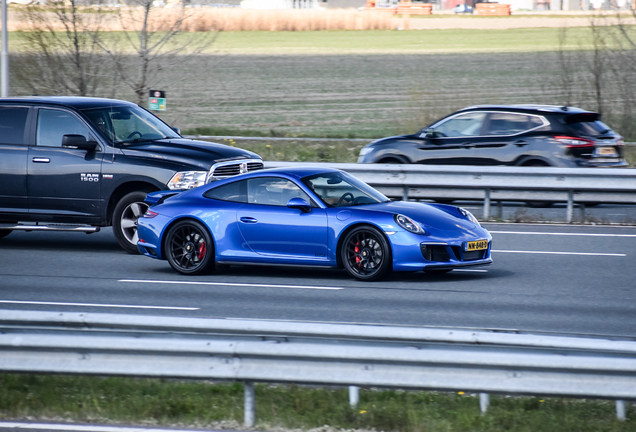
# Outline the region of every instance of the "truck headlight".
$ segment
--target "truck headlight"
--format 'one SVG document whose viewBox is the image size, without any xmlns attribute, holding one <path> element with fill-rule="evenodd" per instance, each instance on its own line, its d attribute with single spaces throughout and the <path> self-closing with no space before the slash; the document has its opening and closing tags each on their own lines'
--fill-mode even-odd
<svg viewBox="0 0 636 432">
<path fill-rule="evenodd" d="M 168 188 L 172 190 L 176 190 L 191 189 L 205 184 L 208 172 L 204 171 L 188 171 L 186 172 L 179 172 L 175 174 L 167 184 Z"/>
</svg>

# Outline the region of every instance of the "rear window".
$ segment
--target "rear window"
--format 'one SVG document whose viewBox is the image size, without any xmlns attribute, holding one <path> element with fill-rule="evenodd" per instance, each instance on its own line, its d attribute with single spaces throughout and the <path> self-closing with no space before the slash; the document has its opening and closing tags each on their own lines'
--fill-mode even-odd
<svg viewBox="0 0 636 432">
<path fill-rule="evenodd" d="M 607 125 L 600 120 L 600 115 L 596 113 L 583 113 L 581 114 L 576 114 L 565 117 L 565 123 L 570 131 L 577 135 L 594 136 L 607 134 L 612 131 Z"/>
</svg>

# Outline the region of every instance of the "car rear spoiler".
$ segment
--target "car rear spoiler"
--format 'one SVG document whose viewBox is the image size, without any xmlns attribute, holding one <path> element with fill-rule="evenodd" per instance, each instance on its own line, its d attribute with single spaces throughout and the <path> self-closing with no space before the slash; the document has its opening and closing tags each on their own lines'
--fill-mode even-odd
<svg viewBox="0 0 636 432">
<path fill-rule="evenodd" d="M 145 200 L 143 201 L 151 206 L 154 205 L 158 205 L 162 203 L 167 199 L 173 196 L 177 195 L 181 193 L 181 191 L 160 191 L 147 194 Z"/>
</svg>

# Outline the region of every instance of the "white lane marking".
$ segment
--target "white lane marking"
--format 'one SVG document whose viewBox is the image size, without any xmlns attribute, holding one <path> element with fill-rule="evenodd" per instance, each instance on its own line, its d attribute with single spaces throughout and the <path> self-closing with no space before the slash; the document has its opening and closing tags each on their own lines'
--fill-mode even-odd
<svg viewBox="0 0 636 432">
<path fill-rule="evenodd" d="M 170 307 L 158 306 L 136 305 L 99 304 L 85 303 L 48 302 L 42 301 L 28 301 L 6 300 L 0 300 L 0 304 L 19 304 L 42 305 L 65 306 L 95 307 L 114 308 L 124 308 L 147 309 L 177 310 L 186 310 L 190 311 L 194 310 L 198 310 L 201 308 L 185 307 Z"/>
<path fill-rule="evenodd" d="M 602 237 L 625 237 L 632 238 L 636 237 L 636 235 L 622 234 L 608 234 L 586 233 L 561 233 L 539 232 L 525 232 L 503 231 L 493 231 L 489 230 L 490 233 L 505 234 L 533 235 L 541 235 L 564 236 L 579 236 Z"/>
<path fill-rule="evenodd" d="M 483 273 L 488 272 L 488 270 L 472 269 L 453 269 L 453 272 L 478 272 Z"/>
<path fill-rule="evenodd" d="M 499 253 L 513 253 L 536 254 L 546 254 L 565 255 L 569 255 L 592 256 L 603 256 L 624 257 L 628 255 L 624 254 L 602 253 L 592 253 L 570 252 L 566 252 L 544 251 L 525 251 L 503 250 L 492 250 L 492 252 Z"/>
<path fill-rule="evenodd" d="M 0 422 L 0 428 L 34 429 L 41 430 L 51 430 L 93 432 L 197 432 L 191 429 L 187 430 L 150 428 L 138 427 L 101 426 L 91 425 L 59 424 L 31 423 L 22 422 Z"/>
<path fill-rule="evenodd" d="M 204 282 L 180 281 L 171 281 L 149 280 L 119 280 L 119 282 L 132 283 L 143 283 L 166 284 L 200 285 L 217 286 L 229 286 L 252 287 L 277 288 L 300 289 L 334 290 L 343 290 L 346 288 L 340 287 L 331 287 L 313 286 L 291 285 L 260 284 L 246 283 Z"/>
</svg>

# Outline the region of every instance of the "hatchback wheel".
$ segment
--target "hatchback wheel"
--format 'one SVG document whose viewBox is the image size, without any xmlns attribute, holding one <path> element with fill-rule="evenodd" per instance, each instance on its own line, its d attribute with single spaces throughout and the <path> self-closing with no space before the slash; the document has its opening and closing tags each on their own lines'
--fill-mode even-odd
<svg viewBox="0 0 636 432">
<path fill-rule="evenodd" d="M 214 269 L 215 259 L 214 261 L 215 254 L 213 240 L 207 229 L 199 222 L 189 220 L 185 220 L 177 223 L 169 229 L 166 235 L 164 249 L 164 253 L 172 267 L 180 273 L 187 275 L 197 275 L 209 273 Z"/>
<path fill-rule="evenodd" d="M 372 227 L 365 226 L 356 228 L 346 235 L 341 247 L 341 257 L 344 267 L 354 278 L 365 281 L 375 281 L 383 279 L 392 269 L 392 259 L 390 247 L 387 241 L 380 231 Z"/>
</svg>

